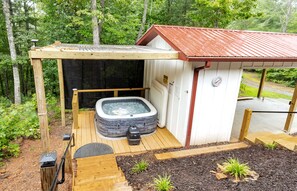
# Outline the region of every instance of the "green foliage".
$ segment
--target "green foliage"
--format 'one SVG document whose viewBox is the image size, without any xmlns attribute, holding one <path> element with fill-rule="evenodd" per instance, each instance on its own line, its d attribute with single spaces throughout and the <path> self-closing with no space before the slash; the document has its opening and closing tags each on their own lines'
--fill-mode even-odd
<svg viewBox="0 0 297 191">
<path fill-rule="evenodd" d="M 134 173 L 139 173 L 147 170 L 147 169 L 149 165 L 149 163 L 147 161 L 143 160 L 141 160 L 141 161 L 137 163 L 132 167 L 131 172 Z"/>
<path fill-rule="evenodd" d="M 258 88 L 249 86 L 247 85 L 243 85 L 243 87 L 240 92 L 240 96 L 243 97 L 257 97 Z M 263 91 L 261 96 L 263 97 L 274 98 L 280 98 L 290 100 L 291 98 L 291 96 L 283 94 L 267 91 Z M 244 92 L 241 92 L 242 91 Z"/>
<path fill-rule="evenodd" d="M 269 69 L 266 76 L 268 80 L 274 82 L 282 84 L 286 84 L 284 85 L 291 87 L 295 87 L 297 80 L 297 69 Z"/>
<path fill-rule="evenodd" d="M 17 156 L 19 151 L 18 145 L 11 142 L 21 137 L 34 138 L 39 138 L 39 129 L 38 118 L 36 114 L 36 104 L 35 100 L 31 100 L 21 105 L 16 105 L 12 104 L 8 107 L 4 107 L 1 103 L 0 108 L 0 151 L 4 157 Z M 3 103 L 7 106 L 7 102 Z"/>
<path fill-rule="evenodd" d="M 231 158 L 227 160 L 228 161 L 223 163 L 224 173 L 226 173 L 230 175 L 235 177 L 235 179 L 238 179 L 243 178 L 249 174 L 250 168 L 247 164 L 240 163 L 238 159 L 235 159 Z"/>
<path fill-rule="evenodd" d="M 257 6 L 251 10 L 253 16 L 247 19 L 243 19 L 234 21 L 228 26 L 228 28 L 237 29 L 245 29 L 257 31 L 283 32 L 287 31 L 288 32 L 292 32 L 297 33 L 297 16 L 296 7 L 297 5 L 295 0 L 293 1 L 291 5 L 288 2 L 288 0 L 283 1 L 275 0 L 257 0 Z M 291 7 L 291 14 L 289 14 L 289 8 Z"/>
<path fill-rule="evenodd" d="M 271 143 L 265 144 L 265 147 L 270 150 L 275 150 L 277 147 L 277 143 L 273 142 Z"/>
<path fill-rule="evenodd" d="M 164 174 L 166 175 L 160 176 L 159 174 L 157 178 L 154 178 L 154 186 L 157 191 L 169 191 L 174 189 L 174 185 L 173 187 L 171 180 L 171 177 L 172 176 Z"/>
<path fill-rule="evenodd" d="M 0 159 L 8 157 L 18 156 L 19 152 L 19 145 L 14 141 L 20 138 L 31 138 L 35 139 L 40 137 L 38 117 L 36 112 L 37 108 L 35 95 L 33 95 L 33 98 L 28 100 L 23 104 L 19 105 L 15 105 L 11 103 L 7 98 L 0 97 L 0 153 Z M 55 111 L 49 116 L 55 117 L 59 111 L 57 105 L 57 99 L 52 96 L 48 96 L 47 101 L 48 105 L 47 106 L 49 111 Z"/>
<path fill-rule="evenodd" d="M 231 22 L 235 20 L 243 19 L 247 19 L 252 16 L 251 9 L 256 7 L 256 0 L 242 0 L 244 1 L 236 0 L 195 0 L 195 4 L 192 4 L 191 10 L 188 14 L 188 18 L 192 21 L 194 26 L 214 27 L 219 28 L 224 28 Z"/>
</svg>

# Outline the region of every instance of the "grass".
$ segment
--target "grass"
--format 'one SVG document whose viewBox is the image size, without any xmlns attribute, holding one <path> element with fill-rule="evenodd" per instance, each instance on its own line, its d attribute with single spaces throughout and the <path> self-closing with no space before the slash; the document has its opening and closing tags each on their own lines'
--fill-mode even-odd
<svg viewBox="0 0 297 191">
<path fill-rule="evenodd" d="M 147 170 L 147 169 L 149 165 L 149 163 L 147 161 L 143 160 L 141 160 L 141 161 L 137 163 L 132 167 L 131 171 L 134 175 L 134 173 L 139 173 L 144 171 Z"/>
<path fill-rule="evenodd" d="M 228 174 L 235 177 L 236 180 L 246 177 L 249 173 L 250 172 L 250 168 L 247 164 L 241 163 L 240 163 L 238 159 L 235 159 L 231 158 L 227 160 L 228 161 L 223 163 L 224 173 Z"/>
<path fill-rule="evenodd" d="M 244 87 L 244 91 L 240 93 L 240 96 L 243 97 L 257 97 L 258 88 L 257 90 L 257 88 L 246 85 Z M 275 98 L 280 98 L 284 99 L 291 100 L 291 96 L 278 93 L 267 91 L 263 91 L 262 93 L 262 97 Z"/>
<path fill-rule="evenodd" d="M 242 77 L 245 79 L 249 80 L 258 84 L 260 81 L 261 75 L 257 73 L 245 72 L 244 71 Z"/>
<path fill-rule="evenodd" d="M 276 149 L 277 145 L 278 144 L 274 142 L 272 143 L 265 144 L 265 147 L 270 150 L 272 150 Z"/>
<path fill-rule="evenodd" d="M 157 179 L 156 177 L 154 180 L 154 184 L 155 190 L 160 191 L 169 191 L 173 189 L 174 189 L 174 185 L 173 187 L 171 180 L 171 176 L 166 175 L 160 176 L 159 174 Z"/>
<path fill-rule="evenodd" d="M 240 92 L 240 96 L 243 97 L 257 97 L 258 89 L 259 88 L 249 86 L 244 84 L 243 86 L 244 87 L 240 89 L 244 91 L 242 91 Z M 264 91 L 263 89 L 261 97 L 276 98 L 280 98 L 284 99 L 291 100 L 291 96 L 283 94 L 273 92 L 269 91 Z M 243 78 L 256 83 L 258 84 L 261 76 L 258 74 L 257 73 L 243 72 Z"/>
</svg>

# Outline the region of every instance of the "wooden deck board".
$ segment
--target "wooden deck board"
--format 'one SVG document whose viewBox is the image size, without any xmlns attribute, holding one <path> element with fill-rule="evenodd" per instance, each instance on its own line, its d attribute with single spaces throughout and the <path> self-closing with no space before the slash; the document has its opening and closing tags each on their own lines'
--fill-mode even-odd
<svg viewBox="0 0 297 191">
<path fill-rule="evenodd" d="M 79 129 L 74 129 L 72 131 L 75 135 L 76 146 L 73 149 L 73 153 L 79 148 L 84 145 L 89 143 L 96 142 L 103 143 L 108 145 L 112 147 L 116 155 L 128 154 L 144 152 L 151 150 L 165 149 L 172 148 L 178 148 L 183 147 L 172 134 L 165 128 L 158 128 L 155 133 L 149 135 L 145 135 L 141 137 L 141 142 L 139 145 L 131 146 L 128 143 L 127 139 L 117 139 L 113 140 L 105 138 L 97 133 L 94 121 L 94 111 L 80 111 L 78 118 Z"/>
<path fill-rule="evenodd" d="M 215 146 L 199 148 L 193 149 L 176 151 L 172 152 L 168 152 L 159 154 L 155 154 L 155 156 L 158 160 L 162 160 L 175 158 L 179 158 L 191 156 L 204 154 L 218 152 L 231 150 L 245 148 L 249 147 L 250 146 L 246 144 L 241 142 L 239 143 L 233 143 L 225 145 Z"/>
</svg>

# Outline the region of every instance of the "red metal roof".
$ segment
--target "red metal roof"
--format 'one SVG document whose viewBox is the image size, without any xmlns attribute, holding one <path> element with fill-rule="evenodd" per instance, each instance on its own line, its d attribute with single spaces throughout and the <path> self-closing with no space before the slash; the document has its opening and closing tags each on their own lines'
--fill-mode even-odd
<svg viewBox="0 0 297 191">
<path fill-rule="evenodd" d="M 145 45 L 147 44 L 158 35 L 159 35 L 170 45 L 176 50 L 180 52 L 180 59 L 192 61 L 196 60 L 207 61 L 211 60 L 226 61 L 230 60 L 247 61 L 297 61 L 297 35 L 284 33 L 263 32 L 236 30 L 218 29 L 175 26 L 157 25 L 153 25 L 142 37 L 136 44 L 139 45 Z"/>
</svg>

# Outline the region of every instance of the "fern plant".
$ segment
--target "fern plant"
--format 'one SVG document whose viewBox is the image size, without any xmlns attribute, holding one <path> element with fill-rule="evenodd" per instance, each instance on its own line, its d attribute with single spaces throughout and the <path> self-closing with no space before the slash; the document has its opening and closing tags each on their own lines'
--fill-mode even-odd
<svg viewBox="0 0 297 191">
<path fill-rule="evenodd" d="M 270 150 L 272 150 L 276 149 L 277 145 L 277 143 L 273 142 L 274 143 L 269 143 L 265 144 L 265 147 Z"/>
<path fill-rule="evenodd" d="M 144 171 L 147 170 L 147 169 L 149 165 L 150 164 L 146 161 L 144 160 L 141 160 L 141 161 L 137 163 L 132 167 L 131 172 L 134 173 L 139 173 Z"/>
<path fill-rule="evenodd" d="M 154 186 L 157 191 L 169 191 L 174 189 L 174 185 L 173 187 L 171 180 L 171 176 L 166 174 L 162 176 L 158 175 L 158 177 L 154 179 Z"/>
<path fill-rule="evenodd" d="M 241 163 L 240 163 L 238 159 L 234 159 L 230 158 L 232 159 L 228 159 L 226 163 L 225 161 L 223 164 L 223 169 L 224 173 L 228 174 L 235 177 L 235 179 L 239 179 L 245 177 L 249 174 L 250 170 L 250 168 L 247 164 Z"/>
</svg>

